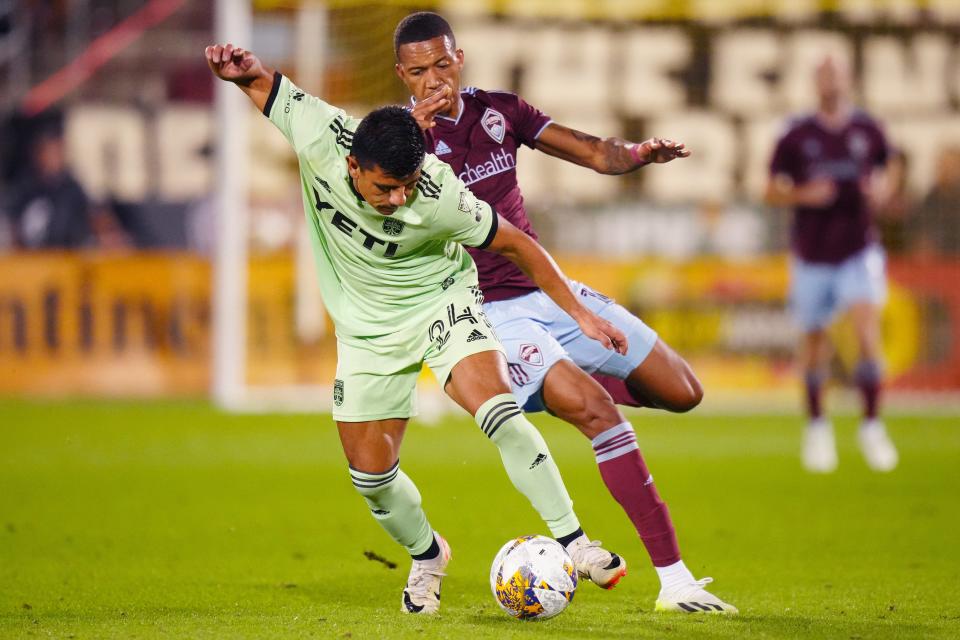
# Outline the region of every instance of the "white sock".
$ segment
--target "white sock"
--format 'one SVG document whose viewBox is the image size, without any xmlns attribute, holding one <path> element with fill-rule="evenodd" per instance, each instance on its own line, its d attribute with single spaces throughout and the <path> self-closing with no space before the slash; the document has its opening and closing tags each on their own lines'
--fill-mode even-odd
<svg viewBox="0 0 960 640">
<path fill-rule="evenodd" d="M 664 567 L 654 567 L 661 582 L 661 589 L 665 591 L 683 585 L 689 584 L 695 581 L 694 577 L 681 559 L 675 563 Z"/>
</svg>

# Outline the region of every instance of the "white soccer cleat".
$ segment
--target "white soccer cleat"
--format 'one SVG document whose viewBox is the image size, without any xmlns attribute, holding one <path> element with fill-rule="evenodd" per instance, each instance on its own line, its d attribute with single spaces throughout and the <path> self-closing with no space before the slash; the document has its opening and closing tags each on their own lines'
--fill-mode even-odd
<svg viewBox="0 0 960 640">
<path fill-rule="evenodd" d="M 625 559 L 616 554 L 603 549 L 600 541 L 591 541 L 584 535 L 571 542 L 565 549 L 569 553 L 580 578 L 588 580 L 600 587 L 608 590 L 614 588 L 627 572 L 627 565 Z"/>
<path fill-rule="evenodd" d="M 709 577 L 668 589 L 662 589 L 655 603 L 655 612 L 671 612 L 704 614 L 733 615 L 739 613 L 737 608 L 721 600 L 703 588 L 714 580 Z"/>
<path fill-rule="evenodd" d="M 405 613 L 422 614 L 436 614 L 439 610 L 442 578 L 446 575 L 444 571 L 451 558 L 451 550 L 447 542 L 438 533 L 434 532 L 435 538 L 440 548 L 440 553 L 436 558 L 422 561 L 414 560 L 409 574 L 407 584 L 403 592 L 401 611 Z"/>
<path fill-rule="evenodd" d="M 897 449 L 888 435 L 882 422 L 875 420 L 870 420 L 863 423 L 858 432 L 858 439 L 862 453 L 868 466 L 874 471 L 883 472 L 890 472 L 898 465 L 898 454 Z"/>
<path fill-rule="evenodd" d="M 833 428 L 829 422 L 822 419 L 812 421 L 806 428 L 803 436 L 802 455 L 802 462 L 805 469 L 813 473 L 831 473 L 837 468 L 837 456 Z"/>
</svg>

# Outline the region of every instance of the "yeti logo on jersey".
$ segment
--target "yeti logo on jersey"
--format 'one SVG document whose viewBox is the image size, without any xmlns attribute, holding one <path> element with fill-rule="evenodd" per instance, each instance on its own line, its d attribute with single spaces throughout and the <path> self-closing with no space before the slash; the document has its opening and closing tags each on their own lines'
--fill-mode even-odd
<svg viewBox="0 0 960 640">
<path fill-rule="evenodd" d="M 519 351 L 519 358 L 523 361 L 534 366 L 540 367 L 543 366 L 544 362 L 542 353 L 537 345 L 526 343 L 520 346 Z"/>
<path fill-rule="evenodd" d="M 391 218 L 385 218 L 382 225 L 383 230 L 387 235 L 396 236 L 400 235 L 403 230 L 404 224 L 402 221 Z"/>
<path fill-rule="evenodd" d="M 501 113 L 491 108 L 487 108 L 482 116 L 480 121 L 481 125 L 488 135 L 498 143 L 502 143 L 504 139 L 506 129 L 504 117 Z"/>
<path fill-rule="evenodd" d="M 435 154 L 438 156 L 445 155 L 451 153 L 451 148 L 443 141 L 441 140 L 437 142 L 435 149 Z"/>
<path fill-rule="evenodd" d="M 344 383 L 342 379 L 337 379 L 334 381 L 333 392 L 333 398 L 335 406 L 341 406 L 343 402 L 344 398 Z"/>
<path fill-rule="evenodd" d="M 330 204 L 321 200 L 318 192 L 314 187 L 315 206 L 318 214 L 322 214 L 327 211 L 332 211 L 331 224 L 346 235 L 352 237 L 355 230 L 364 238 L 362 245 L 367 249 L 372 251 L 381 245 L 385 245 L 384 256 L 390 258 L 395 257 L 396 253 L 400 246 L 398 243 L 385 241 L 369 234 L 355 222 L 336 209 Z"/>
</svg>

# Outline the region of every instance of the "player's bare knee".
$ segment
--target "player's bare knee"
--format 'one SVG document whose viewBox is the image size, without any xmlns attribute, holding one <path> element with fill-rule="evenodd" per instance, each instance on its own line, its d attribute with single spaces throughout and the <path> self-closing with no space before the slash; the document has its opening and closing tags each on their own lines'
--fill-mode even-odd
<svg viewBox="0 0 960 640">
<path fill-rule="evenodd" d="M 685 380 L 686 384 L 684 384 L 675 389 L 666 397 L 661 398 L 661 407 L 666 410 L 675 413 L 686 413 L 698 406 L 702 401 L 704 392 L 703 388 L 699 381 L 694 375 Z"/>
<path fill-rule="evenodd" d="M 554 411 L 557 416 L 574 425 L 587 437 L 591 439 L 610 428 L 622 423 L 625 419 L 608 395 L 604 393 L 585 393 L 578 396 L 560 412 Z"/>
<path fill-rule="evenodd" d="M 681 412 L 686 412 L 691 410 L 698 406 L 702 401 L 704 394 L 704 390 L 700 382 L 696 377 L 691 375 L 688 379 L 688 383 L 683 400 Z"/>
</svg>

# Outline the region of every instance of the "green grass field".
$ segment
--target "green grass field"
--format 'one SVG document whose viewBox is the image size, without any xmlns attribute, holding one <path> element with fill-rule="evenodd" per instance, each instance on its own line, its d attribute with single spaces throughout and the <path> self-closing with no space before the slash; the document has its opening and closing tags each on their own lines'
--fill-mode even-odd
<svg viewBox="0 0 960 640">
<path fill-rule="evenodd" d="M 630 560 L 631 574 L 611 593 L 584 583 L 568 611 L 550 622 L 520 623 L 501 614 L 488 591 L 489 562 L 509 536 L 547 532 L 523 498 L 510 487 L 495 450 L 469 420 L 454 419 L 436 428 L 410 426 L 402 465 L 420 487 L 432 524 L 450 540 L 455 554 L 445 583 L 442 616 L 430 619 L 401 615 L 398 604 L 409 561 L 376 525 L 350 483 L 332 424 L 328 416 L 225 416 L 201 404 L 2 402 L 0 406 L 0 637 L 121 638 L 795 638 L 960 638 L 960 422 L 955 418 L 914 417 L 889 419 L 888 425 L 901 450 L 902 466 L 889 476 L 868 472 L 854 447 L 854 419 L 838 420 L 841 466 L 833 476 L 815 477 L 800 471 L 798 456 L 799 417 L 642 414 L 634 420 L 642 447 L 675 519 L 686 561 L 697 576 L 714 576 L 714 592 L 740 607 L 741 615 L 733 619 L 666 616 L 651 613 L 658 584 L 641 545 L 601 482 L 587 442 L 570 427 L 548 418 L 536 418 L 555 454 L 587 532 Z M 364 557 L 369 550 L 400 564 L 396 570 Z"/>
</svg>

